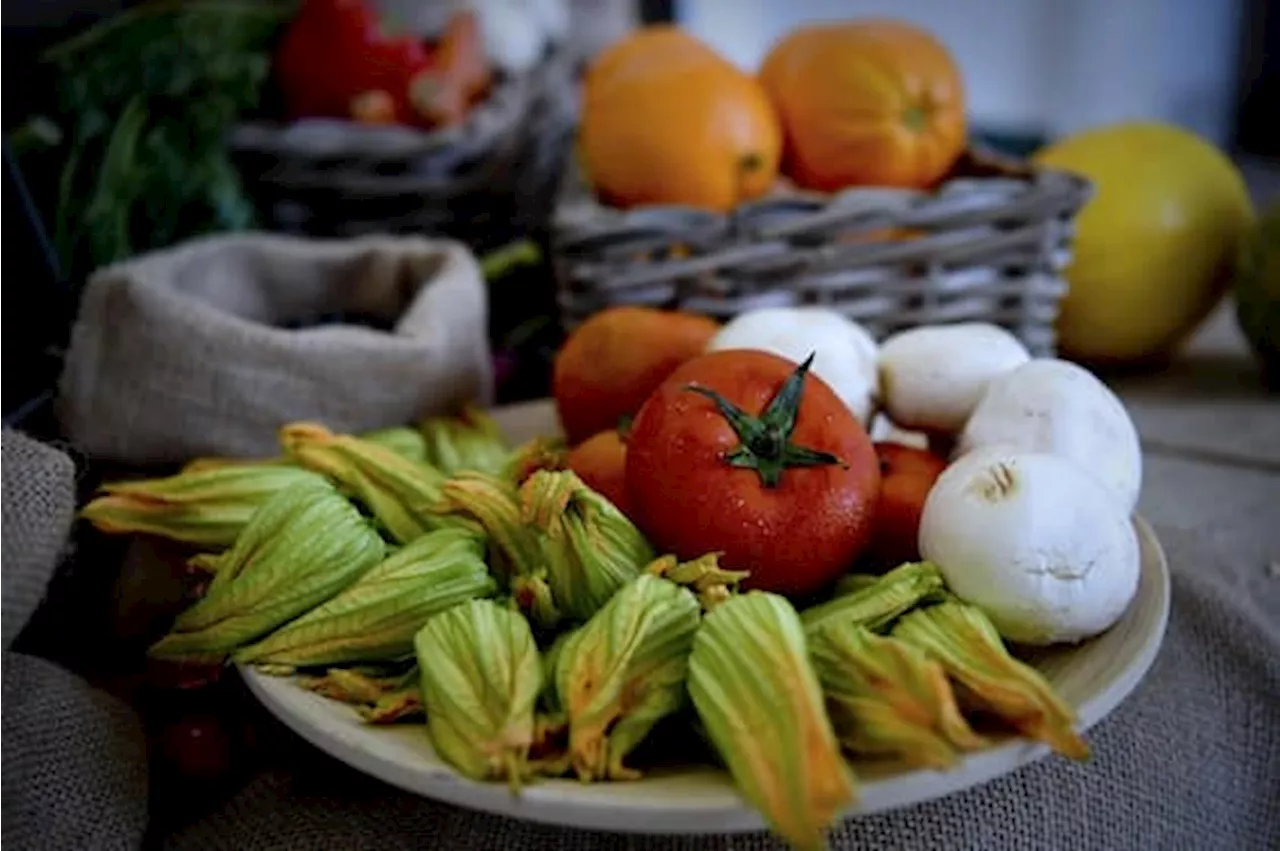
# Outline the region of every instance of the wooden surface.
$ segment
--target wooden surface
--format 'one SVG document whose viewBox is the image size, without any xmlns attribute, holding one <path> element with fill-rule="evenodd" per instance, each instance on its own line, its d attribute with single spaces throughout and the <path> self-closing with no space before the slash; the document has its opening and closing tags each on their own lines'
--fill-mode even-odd
<svg viewBox="0 0 1280 851">
<path fill-rule="evenodd" d="M 1208 321 L 1169 368 L 1154 374 L 1108 379 L 1127 406 L 1138 427 L 1144 450 L 1144 481 L 1139 510 L 1166 537 L 1165 530 L 1193 534 L 1251 581 L 1280 581 L 1280 395 L 1266 393 L 1257 368 L 1236 325 L 1231 304 L 1226 304 Z M 1170 560 L 1177 561 L 1176 548 L 1170 548 Z"/>
</svg>

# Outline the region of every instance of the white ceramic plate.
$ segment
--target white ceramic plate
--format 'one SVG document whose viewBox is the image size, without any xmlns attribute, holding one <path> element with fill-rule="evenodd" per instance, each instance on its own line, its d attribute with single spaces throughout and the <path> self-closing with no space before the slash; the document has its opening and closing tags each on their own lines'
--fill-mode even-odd
<svg viewBox="0 0 1280 851">
<path fill-rule="evenodd" d="M 705 769 L 651 775 L 636 782 L 585 784 L 572 780 L 544 780 L 528 785 L 517 798 L 502 783 L 482 784 L 462 778 L 435 755 L 422 725 L 375 727 L 365 726 L 351 708 L 296 687 L 289 679 L 268 677 L 247 669 L 242 672 L 250 689 L 274 715 L 311 743 L 349 765 L 403 789 L 460 806 L 557 825 L 648 833 L 723 833 L 764 829 L 760 817 L 739 797 L 726 773 Z M 1156 657 L 1164 634 L 1170 599 L 1169 577 L 1164 555 L 1148 524 L 1139 519 L 1134 521 L 1141 543 L 1142 569 L 1138 595 L 1121 621 L 1103 635 L 1077 647 L 1051 651 L 1035 662 L 1067 703 L 1077 708 L 1081 729 L 1087 729 L 1113 711 L 1138 684 Z M 968 756 L 947 772 L 905 769 L 861 776 L 859 802 L 847 815 L 868 814 L 940 797 L 985 782 L 1047 755 L 1047 747 L 1015 739 Z M 555 431 L 555 419 L 548 405 L 517 406 L 499 413 L 499 420 L 513 441 Z"/>
</svg>

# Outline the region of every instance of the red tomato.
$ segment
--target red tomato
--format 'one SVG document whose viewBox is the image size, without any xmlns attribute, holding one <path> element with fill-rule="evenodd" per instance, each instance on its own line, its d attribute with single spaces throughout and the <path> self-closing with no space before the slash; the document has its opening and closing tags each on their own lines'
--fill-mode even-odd
<svg viewBox="0 0 1280 851">
<path fill-rule="evenodd" d="M 875 566 L 888 569 L 919 558 L 917 539 L 920 521 L 925 501 L 934 483 L 947 465 L 947 461 L 933 452 L 890 442 L 875 443 L 881 466 L 881 485 L 874 532 L 868 555 Z"/>
<path fill-rule="evenodd" d="M 683 364 L 648 398 L 636 418 L 627 441 L 626 478 L 632 515 L 657 548 L 685 560 L 719 551 L 724 568 L 751 571 L 743 586 L 796 596 L 813 593 L 846 572 L 868 543 L 880 485 L 879 465 L 870 438 L 848 409 L 821 379 L 807 374 L 807 367 L 762 351 L 728 350 L 706 354 Z"/>
<path fill-rule="evenodd" d="M 168 724 L 160 731 L 159 740 L 163 756 L 181 777 L 209 781 L 222 779 L 231 772 L 233 764 L 234 739 L 218 715 L 208 712 L 202 712 L 179 719 Z"/>
<path fill-rule="evenodd" d="M 625 474 L 626 445 L 617 429 L 611 429 L 597 434 L 573 448 L 565 458 L 565 466 L 574 472 L 590 487 L 605 497 L 624 514 L 628 514 Z"/>
</svg>

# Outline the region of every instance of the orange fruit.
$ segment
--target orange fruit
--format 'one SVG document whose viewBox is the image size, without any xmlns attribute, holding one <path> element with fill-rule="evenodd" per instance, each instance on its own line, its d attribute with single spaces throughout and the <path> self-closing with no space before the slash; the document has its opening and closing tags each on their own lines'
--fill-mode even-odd
<svg viewBox="0 0 1280 851">
<path fill-rule="evenodd" d="M 682 363 L 700 354 L 720 327 L 714 320 L 701 315 L 634 306 L 617 306 L 592 315 L 569 335 L 554 358 L 552 388 L 558 414 L 567 440 L 572 446 L 602 431 L 617 428 L 624 417 L 634 416 L 654 389 Z"/>
<path fill-rule="evenodd" d="M 587 68 L 577 154 L 588 180 L 602 200 L 622 208 L 647 204 L 682 204 L 722 212 L 768 191 L 775 183 L 783 138 L 775 111 L 760 82 L 687 33 L 667 24 L 643 28 L 608 48 Z"/>
<path fill-rule="evenodd" d="M 960 70 L 946 47 L 930 34 L 910 24 L 894 20 L 870 19 L 808 25 L 792 31 L 771 48 L 758 75 L 778 110 L 785 136 L 784 172 L 801 187 L 833 192 L 854 185 L 929 187 L 950 169 L 966 145 L 965 95 Z"/>
</svg>

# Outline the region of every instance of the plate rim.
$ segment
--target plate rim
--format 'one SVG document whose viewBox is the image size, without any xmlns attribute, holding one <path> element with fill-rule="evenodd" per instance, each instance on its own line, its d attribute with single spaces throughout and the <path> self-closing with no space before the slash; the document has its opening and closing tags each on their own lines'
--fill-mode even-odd
<svg viewBox="0 0 1280 851">
<path fill-rule="evenodd" d="M 633 784 L 580 784 L 573 780 L 546 779 L 525 786 L 520 796 L 512 796 L 505 785 L 468 780 L 435 757 L 424 734 L 421 741 L 433 764 L 412 766 L 399 757 L 405 730 L 365 726 L 349 708 L 296 686 L 290 678 L 265 675 L 247 666 L 237 666 L 250 692 L 270 713 L 307 742 L 341 762 L 389 784 L 422 797 L 481 812 L 563 827 L 638 834 L 677 834 L 696 835 L 752 832 L 767 829 L 762 817 L 740 797 L 723 772 L 702 769 L 683 775 L 648 779 L 650 791 L 676 782 L 716 776 L 719 783 L 710 802 L 696 794 L 659 802 L 624 793 Z M 906 807 L 954 794 L 1015 772 L 1049 754 L 1048 746 L 1016 739 L 967 755 L 948 771 L 917 770 L 860 782 L 859 800 L 841 815 L 841 821 Z M 1114 711 L 1144 680 L 1163 646 L 1171 602 L 1171 581 L 1166 554 L 1150 523 L 1137 514 L 1131 519 L 1139 539 L 1144 573 L 1150 570 L 1155 616 L 1127 665 L 1077 710 L 1079 731 L 1087 731 Z M 350 713 L 349 723 L 322 723 L 311 716 L 317 712 L 331 714 L 339 709 Z"/>
</svg>

